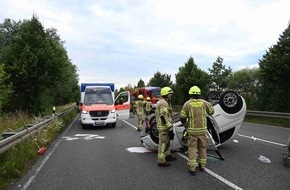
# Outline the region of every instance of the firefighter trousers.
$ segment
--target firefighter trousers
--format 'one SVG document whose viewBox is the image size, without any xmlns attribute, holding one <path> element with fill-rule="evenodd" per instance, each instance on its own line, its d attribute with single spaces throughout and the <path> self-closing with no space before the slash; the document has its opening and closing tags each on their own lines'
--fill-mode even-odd
<svg viewBox="0 0 290 190">
<path fill-rule="evenodd" d="M 166 161 L 166 157 L 170 155 L 171 155 L 170 148 L 170 142 L 169 135 L 168 131 L 162 131 L 164 132 L 159 132 L 159 138 L 158 155 L 158 161 L 156 162 L 161 163 L 165 163 Z"/>
<path fill-rule="evenodd" d="M 204 134 L 195 135 L 191 134 L 188 134 L 188 140 L 187 144 L 188 148 L 188 169 L 191 171 L 195 171 L 196 166 L 199 164 L 203 167 L 201 168 L 205 168 L 206 164 L 207 157 L 206 150 L 209 143 L 209 139 L 206 133 Z"/>
<path fill-rule="evenodd" d="M 138 121 L 138 129 L 141 130 L 143 129 L 143 117 L 144 113 L 142 111 L 141 113 L 137 113 Z"/>
</svg>

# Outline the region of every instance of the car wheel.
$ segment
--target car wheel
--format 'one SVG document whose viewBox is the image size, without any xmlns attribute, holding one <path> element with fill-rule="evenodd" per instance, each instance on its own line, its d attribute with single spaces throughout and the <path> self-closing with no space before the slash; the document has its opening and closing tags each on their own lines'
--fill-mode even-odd
<svg viewBox="0 0 290 190">
<path fill-rule="evenodd" d="M 151 117 L 149 121 L 149 125 L 151 126 L 155 121 L 156 124 L 156 116 L 155 115 Z"/>
<path fill-rule="evenodd" d="M 211 91 L 207 93 L 205 97 L 205 100 L 209 102 L 218 102 L 220 97 L 220 94 L 218 92 L 214 91 Z"/>
<path fill-rule="evenodd" d="M 116 126 L 116 123 L 112 123 L 111 126 L 113 128 L 117 127 Z"/>
<path fill-rule="evenodd" d="M 242 109 L 243 103 L 242 99 L 236 92 L 232 91 L 226 91 L 221 94 L 219 99 L 219 103 L 221 107 L 226 113 L 233 114 L 238 112 Z"/>
<path fill-rule="evenodd" d="M 158 137 L 159 132 L 158 134 L 157 124 L 158 123 L 154 122 L 150 125 L 149 134 L 151 138 L 154 143 L 159 144 L 159 135 Z"/>
</svg>

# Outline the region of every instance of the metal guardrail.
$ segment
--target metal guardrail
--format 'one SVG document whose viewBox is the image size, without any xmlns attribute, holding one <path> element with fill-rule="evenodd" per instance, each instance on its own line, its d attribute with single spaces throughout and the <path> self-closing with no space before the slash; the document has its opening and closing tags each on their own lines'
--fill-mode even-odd
<svg viewBox="0 0 290 190">
<path fill-rule="evenodd" d="M 278 112 L 273 112 L 261 111 L 257 111 L 247 110 L 246 113 L 246 115 L 251 116 L 255 116 L 266 117 L 275 118 L 290 119 L 290 113 Z M 179 112 L 182 108 L 182 106 L 177 105 L 173 105 L 173 110 Z"/>
<path fill-rule="evenodd" d="M 29 133 L 30 132 L 31 133 L 33 134 L 34 133 L 40 129 L 48 125 L 53 120 L 64 115 L 69 112 L 73 110 L 75 108 L 70 108 L 60 113 L 55 116 L 49 118 L 39 123 L 32 126 L 17 133 L 0 141 L 0 154 L 8 150 L 23 140 L 30 137 Z M 29 131 L 28 133 L 28 129 Z"/>
<path fill-rule="evenodd" d="M 247 110 L 246 115 L 253 116 L 267 117 L 274 118 L 279 118 L 290 119 L 290 113 L 279 112 L 275 112 L 259 111 L 255 111 Z"/>
</svg>

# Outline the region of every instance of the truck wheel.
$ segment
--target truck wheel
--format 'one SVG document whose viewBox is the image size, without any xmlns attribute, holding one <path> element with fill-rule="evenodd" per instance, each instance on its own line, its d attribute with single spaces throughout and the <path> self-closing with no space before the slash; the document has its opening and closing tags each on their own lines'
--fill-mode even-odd
<svg viewBox="0 0 290 190">
<path fill-rule="evenodd" d="M 149 134 L 151 138 L 154 143 L 159 144 L 159 139 L 158 134 L 159 134 L 158 132 L 157 125 L 156 121 L 154 122 L 150 125 Z"/>
<path fill-rule="evenodd" d="M 230 114 L 234 114 L 238 112 L 242 109 L 243 103 L 242 99 L 236 92 L 232 91 L 226 91 L 222 93 L 219 99 L 219 103 L 221 107 L 226 113 Z"/>
</svg>

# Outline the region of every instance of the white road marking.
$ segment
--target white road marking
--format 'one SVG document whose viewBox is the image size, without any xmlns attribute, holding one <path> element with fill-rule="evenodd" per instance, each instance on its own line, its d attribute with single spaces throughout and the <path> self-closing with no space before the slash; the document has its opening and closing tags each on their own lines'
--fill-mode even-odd
<svg viewBox="0 0 290 190">
<path fill-rule="evenodd" d="M 128 151 L 132 153 L 146 153 L 151 152 L 149 153 L 153 152 L 149 150 L 144 147 L 131 147 L 126 149 L 128 150 Z"/>
<path fill-rule="evenodd" d="M 135 129 L 137 129 L 137 127 L 136 127 L 130 123 L 124 120 L 121 120 L 124 122 Z"/>
<path fill-rule="evenodd" d="M 106 137 L 97 135 L 89 134 L 75 134 L 75 137 L 70 137 L 64 136 L 63 139 L 68 140 L 81 140 L 79 139 L 83 140 L 87 140 L 100 139 L 106 139 L 104 138 Z"/>
<path fill-rule="evenodd" d="M 78 140 L 80 138 L 68 137 L 63 137 L 64 140 L 70 141 L 74 140 Z"/>
<path fill-rule="evenodd" d="M 61 142 L 63 140 L 61 140 L 59 141 L 55 144 L 53 148 L 49 153 L 42 161 L 38 168 L 35 170 L 35 174 L 30 177 L 29 179 L 24 185 L 22 189 L 23 190 L 24 190 L 28 189 L 30 185 L 41 170 L 44 165 L 53 153 L 57 148 Z M 76 117 L 71 124 L 66 130 L 65 133 L 67 133 L 69 129 L 70 129 L 72 125 L 78 117 Z"/>
<path fill-rule="evenodd" d="M 286 144 L 282 144 L 270 141 L 258 138 L 253 138 L 255 137 L 251 136 L 252 137 L 244 135 L 240 134 L 236 134 L 239 136 L 251 139 L 255 141 L 260 141 L 268 143 L 277 145 L 282 146 L 286 146 Z"/>
<path fill-rule="evenodd" d="M 229 181 L 222 177 L 210 170 L 206 168 L 205 167 L 205 172 L 206 172 L 219 180 L 229 186 L 233 188 L 234 189 L 238 190 L 242 190 L 242 188 L 241 188 Z M 188 161 L 188 157 L 182 154 L 177 152 L 176 154 L 177 154 L 181 157 Z"/>
</svg>

